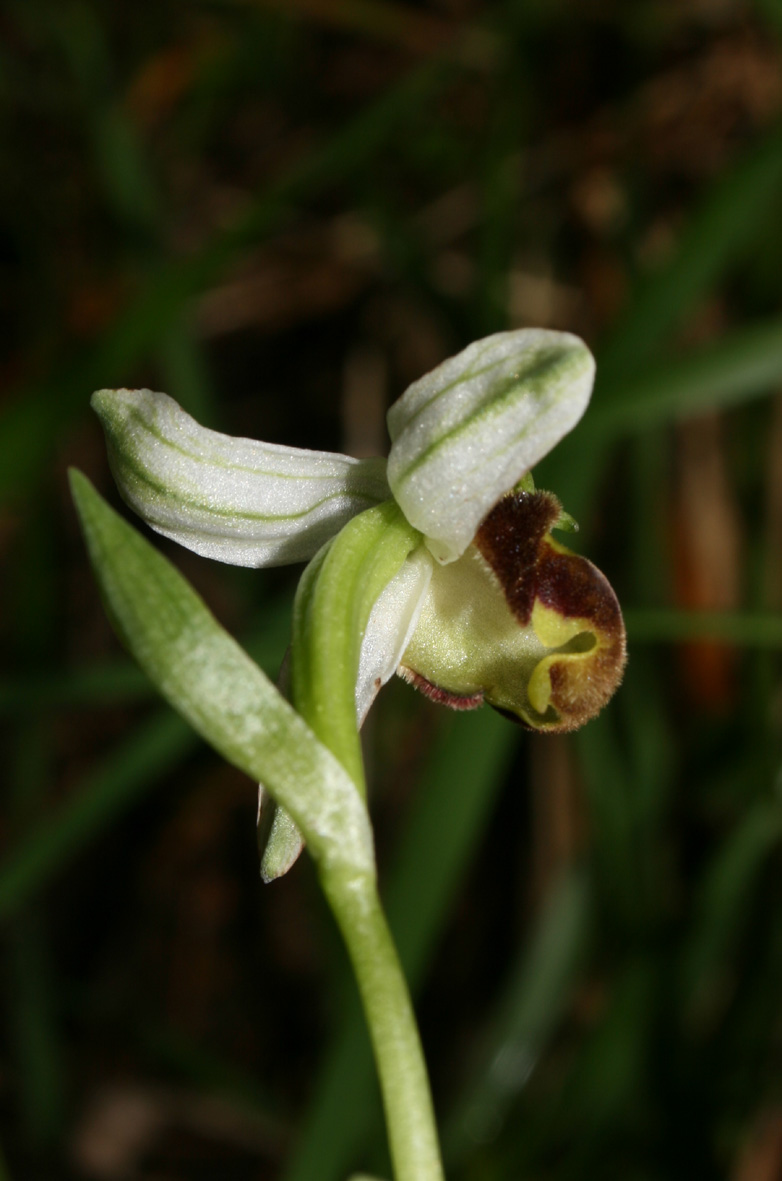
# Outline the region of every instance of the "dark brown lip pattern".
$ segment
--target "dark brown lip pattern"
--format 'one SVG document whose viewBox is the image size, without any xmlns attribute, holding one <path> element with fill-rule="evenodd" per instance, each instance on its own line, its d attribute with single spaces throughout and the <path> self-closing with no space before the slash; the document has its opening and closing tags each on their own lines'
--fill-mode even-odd
<svg viewBox="0 0 782 1181">
<path fill-rule="evenodd" d="M 549 533 L 561 514 L 559 502 L 550 492 L 514 493 L 502 499 L 482 522 L 474 543 L 498 580 L 511 611 L 522 626 L 530 626 L 536 601 L 566 620 L 583 621 L 583 632 L 594 636 L 594 644 L 575 658 L 551 659 L 549 674 L 551 686 L 550 708 L 539 725 L 531 724 L 530 728 L 556 732 L 574 730 L 596 715 L 611 697 L 620 683 L 626 661 L 626 637 L 621 611 L 616 595 L 604 575 L 587 559 L 554 542 Z"/>
</svg>

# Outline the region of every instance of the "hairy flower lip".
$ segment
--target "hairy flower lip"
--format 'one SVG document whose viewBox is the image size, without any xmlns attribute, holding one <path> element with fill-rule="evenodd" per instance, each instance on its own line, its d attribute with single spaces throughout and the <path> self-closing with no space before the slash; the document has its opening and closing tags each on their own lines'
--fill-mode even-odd
<svg viewBox="0 0 782 1181">
<path fill-rule="evenodd" d="M 598 713 L 613 695 L 622 678 L 626 662 L 626 635 L 619 602 L 608 580 L 593 563 L 556 542 L 549 533 L 562 512 L 558 500 L 549 492 L 518 492 L 502 499 L 482 523 L 474 542 L 497 579 L 512 613 L 523 627 L 532 625 L 539 639 L 552 650 L 535 668 L 527 689 L 529 716 L 521 718 L 524 724 L 551 732 L 564 732 L 578 728 Z M 533 699 L 541 695 L 548 708 L 535 707 Z"/>
<path fill-rule="evenodd" d="M 438 686 L 419 673 L 401 662 L 397 671 L 399 676 L 423 695 L 436 704 L 443 705 L 456 711 L 470 711 L 479 707 L 484 704 L 485 698 L 483 691 L 479 691 L 473 694 L 456 694 Z"/>
<path fill-rule="evenodd" d="M 530 729 L 555 733 L 576 729 L 601 709 L 617 688 L 625 663 L 625 632 L 618 601 L 608 581 L 591 562 L 559 545 L 549 534 L 562 515 L 558 500 L 548 492 L 523 492 L 506 495 L 489 513 L 478 530 L 473 547 L 454 564 L 436 567 L 421 623 L 403 657 L 400 674 L 432 700 L 455 709 L 471 709 L 483 701 Z"/>
</svg>

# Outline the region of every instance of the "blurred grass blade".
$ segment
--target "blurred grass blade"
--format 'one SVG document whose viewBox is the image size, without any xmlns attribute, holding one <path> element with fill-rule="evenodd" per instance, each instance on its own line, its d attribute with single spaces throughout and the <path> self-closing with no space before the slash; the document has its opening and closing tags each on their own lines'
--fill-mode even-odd
<svg viewBox="0 0 782 1181">
<path fill-rule="evenodd" d="M 198 736 L 180 718 L 166 709 L 136 728 L 127 740 L 116 747 L 99 768 L 92 771 L 70 797 L 29 830 L 23 839 L 0 860 L 0 920 L 13 914 L 87 846 L 151 790 L 199 744 Z M 267 671 L 278 667 L 285 645 L 284 630 L 287 625 L 290 608 L 288 600 L 271 604 L 264 612 L 265 623 L 261 633 L 247 642 L 248 651 Z M 105 693 L 105 683 L 102 676 L 86 678 L 84 702 L 93 705 L 93 692 Z M 118 665 L 122 693 L 126 689 L 125 672 L 137 674 L 147 689 L 152 690 L 149 679 L 132 665 L 125 671 Z M 67 704 L 74 704 L 64 678 L 62 688 Z M 130 684 L 134 692 L 139 688 L 135 675 Z"/>
<path fill-rule="evenodd" d="M 579 518 L 588 519 L 588 507 L 609 459 L 608 444 L 614 432 L 635 426 L 637 407 L 639 428 L 673 417 L 681 410 L 706 409 L 717 401 L 722 405 L 767 392 L 779 379 L 779 321 L 738 332 L 732 339 L 670 364 L 661 364 L 649 376 L 643 371 L 648 360 L 703 295 L 756 242 L 776 210 L 782 190 L 782 127 L 774 127 L 724 178 L 713 185 L 681 233 L 671 261 L 648 278 L 639 280 L 627 308 L 597 351 L 597 380 L 592 406 L 578 432 L 563 441 L 541 466 L 538 482 L 556 491 L 566 505 L 576 506 Z"/>
<path fill-rule="evenodd" d="M 167 710 L 135 731 L 129 739 L 117 748 L 101 767 L 88 776 L 74 796 L 54 810 L 32 830 L 17 847 L 7 852 L 0 863 L 0 921 L 9 917 L 110 824 L 116 822 L 126 809 L 139 800 L 178 762 L 198 744 L 197 736 L 183 721 Z"/>
<path fill-rule="evenodd" d="M 782 382 L 782 320 L 775 320 L 736 330 L 723 339 L 684 356 L 648 367 L 621 386 L 605 390 L 585 424 L 587 428 L 601 434 L 642 430 L 658 423 L 715 408 L 736 405 L 748 399 L 769 393 Z"/>
<path fill-rule="evenodd" d="M 26 713 L 85 705 L 97 706 L 140 700 L 150 697 L 153 691 L 148 679 L 138 667 L 128 661 L 117 660 L 89 668 L 23 677 L 4 677 L 0 679 L 0 714 L 15 716 Z"/>
<path fill-rule="evenodd" d="M 440 729 L 427 761 L 385 891 L 388 916 L 411 987 L 421 983 L 436 952 L 438 937 L 479 843 L 507 771 L 518 740 L 518 730 L 492 710 L 484 709 L 471 713 L 449 714 L 439 723 Z"/>
<path fill-rule="evenodd" d="M 771 24 L 775 32 L 782 38 L 782 0 L 755 0 L 756 7 L 761 11 Z"/>
<path fill-rule="evenodd" d="M 711 185 L 699 208 L 693 212 L 675 247 L 672 258 L 655 273 L 639 283 L 626 311 L 613 328 L 610 339 L 598 353 L 598 367 L 608 385 L 623 374 L 638 370 L 670 331 L 750 244 L 756 241 L 766 220 L 777 215 L 782 189 L 782 127 L 776 126 L 720 179 Z"/>
<path fill-rule="evenodd" d="M 39 1150 L 56 1143 L 61 1133 L 67 1104 L 62 1039 L 62 1033 L 58 1026 L 60 999 L 54 977 L 49 935 L 42 914 L 24 911 L 17 915 L 9 937 L 8 964 L 10 971 L 12 1032 L 18 1075 L 19 1097 L 25 1134 Z"/>
<path fill-rule="evenodd" d="M 629 609 L 624 611 L 629 640 L 636 643 L 684 642 L 694 639 L 707 638 L 741 646 L 773 650 L 782 647 L 782 614 L 765 612 L 719 612 L 666 609 Z"/>
<path fill-rule="evenodd" d="M 567 872 L 550 893 L 530 941 L 511 968 L 495 1012 L 479 1065 L 474 1066 L 465 1095 L 448 1121 L 442 1136 L 447 1164 L 453 1165 L 475 1146 L 499 1134 L 514 1098 L 525 1084 L 567 1004 L 586 948 L 590 916 L 590 902 L 586 875 L 578 869 Z"/>
<path fill-rule="evenodd" d="M 636 801 L 627 759 L 617 740 L 615 711 L 607 710 L 576 734 L 575 741 L 586 789 L 591 837 L 590 857 L 593 861 L 595 886 L 602 894 L 601 900 L 621 925 L 632 929 L 638 925 L 644 903 L 640 887 L 644 864 L 638 858 Z"/>
<path fill-rule="evenodd" d="M 560 1103 L 566 1111 L 588 1158 L 596 1159 L 607 1138 L 627 1117 L 628 1102 L 634 1112 L 641 1105 L 652 1067 L 650 1060 L 655 1050 L 656 1008 L 658 1001 L 658 983 L 652 958 L 627 954 L 612 974 L 600 1017 L 586 1033 L 571 1072 L 560 1089 Z M 635 1178 L 669 1178 L 670 1173 L 650 1173 L 642 1170 L 629 1174 Z M 684 1175 L 702 1178 L 706 1175 L 698 1171 Z M 589 1170 L 583 1176 L 591 1178 L 594 1174 Z M 624 1179 L 625 1173 L 619 1170 L 616 1175 Z"/>
<path fill-rule="evenodd" d="M 160 343 L 158 354 L 163 388 L 176 391 L 177 400 L 186 411 L 204 425 L 211 426 L 216 422 L 215 401 L 204 348 L 189 317 L 185 315 L 172 324 Z"/>
<path fill-rule="evenodd" d="M 29 905 L 18 913 L 8 935 L 8 1000 L 21 1121 L 26 1138 L 39 1151 L 51 1147 L 61 1135 L 66 1106 L 58 997 L 46 917 L 41 908 Z M 53 770 L 51 733 L 39 719 L 30 719 L 16 731 L 17 754 L 9 773 L 13 832 L 17 837 L 28 832 L 45 807 Z"/>
<path fill-rule="evenodd" d="M 701 881 L 689 943 L 685 947 L 682 969 L 683 1002 L 692 1015 L 723 993 L 724 973 L 731 974 L 736 942 L 741 938 L 748 910 L 767 858 L 782 842 L 782 808 L 777 801 L 764 800 L 750 809 L 714 856 Z"/>
<path fill-rule="evenodd" d="M 442 720 L 395 862 L 386 893 L 387 914 L 412 993 L 420 984 L 436 950 L 438 937 L 479 841 L 504 775 L 518 733 L 493 711 L 481 710 L 471 714 L 449 715 Z M 373 1083 L 369 1046 L 358 1009 L 354 1006 L 346 1015 L 326 1055 L 309 1110 L 284 1176 L 285 1181 L 342 1181 L 380 1111 Z"/>
<path fill-rule="evenodd" d="M 488 29 L 459 20 L 450 20 L 393 0 L 351 0 L 347 3 L 332 3 L 322 0 L 254 0 L 259 4 L 280 9 L 289 16 L 296 15 L 300 20 L 305 18 L 394 45 L 410 53 L 431 55 L 434 51 L 456 57 L 464 64 L 484 69 L 492 65 L 499 47 L 493 35 Z M 247 0 L 234 0 L 234 3 L 247 3 Z"/>
<path fill-rule="evenodd" d="M 608 385 L 598 363 L 596 395 L 593 404 L 576 432 L 565 438 L 535 473 L 539 484 L 552 488 L 583 522 L 589 521 L 587 507 L 610 460 L 610 447 L 617 436 L 651 428 L 685 415 L 740 404 L 752 398 L 768 395 L 782 382 L 782 322 L 775 320 L 735 331 L 725 339 L 684 356 L 647 367 L 645 371 Z"/>
<path fill-rule="evenodd" d="M 97 708 L 149 699 L 156 693 L 149 679 L 132 660 L 116 659 L 80 669 L 59 670 L 32 676 L 0 677 L 0 715 L 15 716 L 43 710 L 70 709 L 86 706 Z M 261 610 L 262 624 L 242 640 L 243 646 L 269 677 L 276 677 L 288 642 L 291 610 L 291 603 L 287 595 L 263 605 Z"/>
<path fill-rule="evenodd" d="M 72 470 L 71 485 L 91 559 L 108 612 L 121 638 L 161 693 L 227 761 L 266 786 L 292 816 L 308 842 L 312 854 L 324 870 L 347 874 L 374 874 L 373 841 L 367 811 L 352 780 L 255 663 L 216 621 L 194 590 L 170 562 L 106 504 L 84 476 Z"/>
</svg>

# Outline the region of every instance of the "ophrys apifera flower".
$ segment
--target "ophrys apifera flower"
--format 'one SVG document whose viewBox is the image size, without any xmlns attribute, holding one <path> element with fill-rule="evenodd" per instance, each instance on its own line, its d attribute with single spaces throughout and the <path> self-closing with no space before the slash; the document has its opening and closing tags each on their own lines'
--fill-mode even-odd
<svg viewBox="0 0 782 1181">
<path fill-rule="evenodd" d="M 314 558 L 359 513 L 393 499 L 416 539 L 397 572 L 380 592 L 361 635 L 356 701 L 360 720 L 378 689 L 396 670 L 435 699 L 462 709 L 486 702 L 537 730 L 571 730 L 593 716 L 609 699 L 620 680 L 625 660 L 624 630 L 619 605 L 607 580 L 587 559 L 568 550 L 551 532 L 570 523 L 552 494 L 534 490 L 529 471 L 577 422 L 589 403 L 595 366 L 586 345 L 573 335 L 533 329 L 497 334 L 475 343 L 411 385 L 389 411 L 390 453 L 387 461 L 290 448 L 222 435 L 197 424 L 170 396 L 144 390 L 102 390 L 92 400 L 106 431 L 112 468 L 123 497 L 154 529 L 202 555 L 240 565 L 260 567 Z"/>
</svg>

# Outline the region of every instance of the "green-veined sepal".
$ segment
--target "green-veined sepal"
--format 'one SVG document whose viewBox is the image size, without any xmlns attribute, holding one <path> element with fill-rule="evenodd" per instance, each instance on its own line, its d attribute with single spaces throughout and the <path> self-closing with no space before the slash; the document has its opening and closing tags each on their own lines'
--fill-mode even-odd
<svg viewBox="0 0 782 1181">
<path fill-rule="evenodd" d="M 389 498 L 383 459 L 356 460 L 342 455 L 284 447 L 248 439 L 226 436 L 198 424 L 169 396 L 147 390 L 102 390 L 93 395 L 92 403 L 105 429 L 111 468 L 124 499 L 152 528 L 201 555 L 237 565 L 256 567 L 307 560 L 354 515 Z"/>
<path fill-rule="evenodd" d="M 392 443 L 388 464 L 388 482 L 407 519 L 426 536 L 430 550 L 440 562 L 458 559 L 472 541 L 479 526 L 494 504 L 578 422 L 588 404 L 594 377 L 594 361 L 586 345 L 574 335 L 537 329 L 497 333 L 473 344 L 414 383 L 389 410 L 388 421 Z"/>
</svg>

